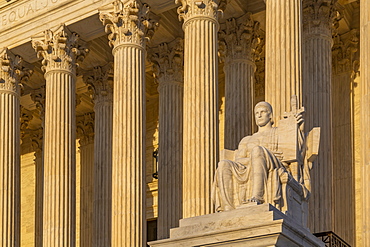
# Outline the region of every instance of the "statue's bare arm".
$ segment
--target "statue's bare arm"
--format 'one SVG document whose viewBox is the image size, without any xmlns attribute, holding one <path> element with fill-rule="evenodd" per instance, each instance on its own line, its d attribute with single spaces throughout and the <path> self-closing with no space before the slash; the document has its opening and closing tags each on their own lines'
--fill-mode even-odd
<svg viewBox="0 0 370 247">
<path fill-rule="evenodd" d="M 251 136 L 247 136 L 242 139 L 239 144 L 238 149 L 235 156 L 235 161 L 244 165 L 246 165 L 249 163 L 250 157 L 250 152 L 248 149 L 248 143 L 251 139 Z"/>
</svg>

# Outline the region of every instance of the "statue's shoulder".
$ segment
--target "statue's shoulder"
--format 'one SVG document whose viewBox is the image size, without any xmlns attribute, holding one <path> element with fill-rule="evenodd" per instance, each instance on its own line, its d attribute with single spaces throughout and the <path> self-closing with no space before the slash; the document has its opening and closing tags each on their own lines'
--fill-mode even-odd
<svg viewBox="0 0 370 247">
<path fill-rule="evenodd" d="M 256 135 L 254 134 L 252 135 L 246 136 L 243 138 L 242 139 L 240 142 L 240 144 L 245 144 L 249 142 L 249 141 L 253 139 L 253 135 Z"/>
</svg>

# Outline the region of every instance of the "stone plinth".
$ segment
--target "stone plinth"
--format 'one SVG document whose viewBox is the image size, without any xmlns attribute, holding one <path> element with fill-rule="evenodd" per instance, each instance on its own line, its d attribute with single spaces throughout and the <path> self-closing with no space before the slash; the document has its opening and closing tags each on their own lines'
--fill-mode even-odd
<svg viewBox="0 0 370 247">
<path fill-rule="evenodd" d="M 171 229 L 170 239 L 156 241 L 148 243 L 151 247 L 184 246 L 243 246 L 324 246 L 326 245 L 310 233 L 308 229 L 303 227 L 271 205 L 267 204 L 258 205 L 254 204 L 234 210 L 195 217 L 180 220 L 180 228 Z"/>
</svg>

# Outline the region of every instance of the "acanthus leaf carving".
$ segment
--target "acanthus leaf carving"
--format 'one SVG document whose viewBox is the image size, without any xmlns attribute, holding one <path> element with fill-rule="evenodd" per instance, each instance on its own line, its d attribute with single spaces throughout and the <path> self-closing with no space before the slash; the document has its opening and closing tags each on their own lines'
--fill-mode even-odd
<svg viewBox="0 0 370 247">
<path fill-rule="evenodd" d="M 175 83 L 173 82 L 180 83 L 182 86 L 184 73 L 183 67 L 184 65 L 184 42 L 182 38 L 178 38 L 173 41 L 169 43 L 162 43 L 157 47 L 151 48 L 148 54 L 148 58 L 153 65 L 153 76 L 157 84 L 162 84 L 168 82 Z"/>
<path fill-rule="evenodd" d="M 314 34 L 320 34 L 325 35 L 328 37 L 330 37 L 334 31 L 335 33 L 338 26 L 338 22 L 342 17 L 338 9 L 336 4 L 338 0 L 304 0 L 303 3 L 303 24 L 305 32 L 307 37 L 311 37 L 313 33 Z"/>
<path fill-rule="evenodd" d="M 26 132 L 29 126 L 30 121 L 33 119 L 33 115 L 32 112 L 26 109 L 22 106 L 21 107 L 20 122 L 20 126 L 21 142 L 24 139 Z"/>
<path fill-rule="evenodd" d="M 38 89 L 32 91 L 30 95 L 33 102 L 34 100 L 36 107 L 36 108 L 38 111 L 40 118 L 42 121 L 42 127 L 43 125 L 45 113 L 45 94 L 46 90 L 45 89 L 45 84 Z"/>
<path fill-rule="evenodd" d="M 132 0 L 128 1 L 116 0 L 113 4 L 113 9 L 109 8 L 110 9 L 101 10 L 99 17 L 105 27 L 105 31 L 108 33 L 109 45 L 112 47 L 127 43 L 134 44 L 144 47 L 147 41 L 151 39 L 155 31 L 158 27 L 158 20 L 150 14 L 150 10 L 149 5 L 142 3 L 138 0 Z"/>
<path fill-rule="evenodd" d="M 93 143 L 94 141 L 94 128 L 95 114 L 91 112 L 92 113 L 87 113 L 81 116 L 77 116 L 77 124 L 76 128 L 77 132 L 77 137 L 81 140 L 79 141 L 81 146 Z"/>
<path fill-rule="evenodd" d="M 3 48 L 0 52 L 0 63 L 1 67 L 0 72 L 0 89 L 14 92 L 20 95 L 20 90 L 23 86 L 22 87 L 22 83 L 28 81 L 33 72 L 31 68 L 32 66 L 24 61 L 21 56 L 13 54 L 9 49 Z"/>
<path fill-rule="evenodd" d="M 70 31 L 64 24 L 54 31 L 50 30 L 44 31 L 43 36 L 34 38 L 32 40 L 32 45 L 36 52 L 38 58 L 42 58 L 42 70 L 46 72 L 53 70 L 65 70 L 76 74 L 76 69 L 79 65 L 80 62 L 82 62 L 89 51 L 84 42 L 80 40 L 80 36 L 76 33 Z"/>
<path fill-rule="evenodd" d="M 95 104 L 98 104 L 104 102 L 112 103 L 113 99 L 113 77 L 114 73 L 113 68 L 113 63 L 108 63 L 107 65 L 103 66 L 94 67 L 93 71 L 86 72 L 83 78 L 85 83 L 88 87 L 89 94 Z"/>
<path fill-rule="evenodd" d="M 351 31 L 345 34 L 341 35 L 337 34 L 334 38 L 334 44 L 332 49 L 333 65 L 333 72 L 336 74 L 347 72 L 351 72 L 355 78 L 358 73 L 359 57 L 358 51 L 359 43 L 359 31 L 356 29 L 352 29 Z"/>
<path fill-rule="evenodd" d="M 39 129 L 32 130 L 30 131 L 31 139 L 31 143 L 33 150 L 35 153 L 35 159 L 40 158 L 41 158 L 42 154 L 43 146 L 43 128 L 39 128 Z"/>
<path fill-rule="evenodd" d="M 218 15 L 218 13 L 223 13 L 226 7 L 228 1 L 226 0 L 175 0 L 175 5 L 180 5 L 177 9 L 178 17 L 180 21 L 184 20 L 185 22 L 189 19 L 193 17 L 200 16 L 206 16 L 215 19 L 217 19 Z"/>
<path fill-rule="evenodd" d="M 260 25 L 258 21 L 254 21 L 250 12 L 248 12 L 243 16 L 237 19 L 233 18 L 228 19 L 219 33 L 219 52 L 220 60 L 222 61 L 226 60 L 231 61 L 235 59 L 249 59 L 250 61 L 254 61 L 258 60 L 260 56 L 260 52 L 263 48 L 264 43 L 262 42 L 264 34 L 264 32 L 260 29 Z"/>
</svg>

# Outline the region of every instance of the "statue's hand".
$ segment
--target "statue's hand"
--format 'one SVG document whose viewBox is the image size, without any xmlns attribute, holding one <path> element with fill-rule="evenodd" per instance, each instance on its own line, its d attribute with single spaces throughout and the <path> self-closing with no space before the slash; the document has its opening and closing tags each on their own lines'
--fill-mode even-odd
<svg viewBox="0 0 370 247">
<path fill-rule="evenodd" d="M 303 115 L 304 111 L 300 111 L 298 112 L 297 112 L 294 116 L 296 120 L 296 122 L 298 126 L 301 130 L 303 130 L 304 122 Z"/>
<path fill-rule="evenodd" d="M 283 158 L 284 157 L 282 152 L 274 152 L 275 157 L 279 159 L 281 161 Z"/>
</svg>

